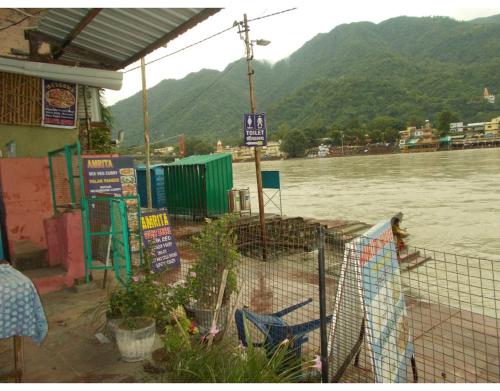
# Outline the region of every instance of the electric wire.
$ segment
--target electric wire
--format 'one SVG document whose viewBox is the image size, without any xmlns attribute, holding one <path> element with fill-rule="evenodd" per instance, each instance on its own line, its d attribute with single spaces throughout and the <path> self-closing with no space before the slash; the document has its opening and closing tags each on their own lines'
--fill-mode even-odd
<svg viewBox="0 0 500 391">
<path fill-rule="evenodd" d="M 231 26 L 219 32 L 213 34 L 199 41 L 193 43 L 171 53 L 169 53 L 156 59 L 150 61 L 145 64 L 145 66 L 149 65 L 163 59 L 200 44 L 222 34 L 233 29 L 241 23 L 236 23 Z M 274 16 L 295 10 L 298 8 L 291 8 L 289 9 L 270 14 L 254 18 L 247 21 L 255 21 Z M 124 71 L 123 73 L 127 73 L 138 69 L 141 67 L 140 65 Z"/>
<path fill-rule="evenodd" d="M 169 53 L 156 59 L 150 61 L 145 64 L 145 66 L 146 66 L 163 59 L 171 56 L 192 47 L 202 43 L 206 41 L 224 33 L 234 28 L 235 27 L 234 25 L 221 31 L 217 33 L 211 35 L 201 40 L 182 48 L 171 53 Z M 127 73 L 140 68 L 141 67 L 140 65 L 133 68 L 127 70 L 122 73 Z"/>
</svg>

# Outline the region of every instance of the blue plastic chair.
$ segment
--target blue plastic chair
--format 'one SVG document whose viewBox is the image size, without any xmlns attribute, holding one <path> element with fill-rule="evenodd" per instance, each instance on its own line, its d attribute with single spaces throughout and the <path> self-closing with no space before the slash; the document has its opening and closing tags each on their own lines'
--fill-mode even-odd
<svg viewBox="0 0 500 391">
<path fill-rule="evenodd" d="M 308 341 L 308 333 L 320 327 L 320 319 L 318 319 L 295 325 L 289 325 L 281 318 L 286 315 L 301 307 L 310 303 L 314 300 L 310 297 L 308 300 L 291 306 L 275 313 L 268 315 L 255 313 L 246 308 L 235 310 L 235 322 L 237 327 L 238 337 L 244 347 L 248 346 L 245 330 L 244 321 L 245 318 L 254 324 L 265 336 L 264 342 L 260 343 L 253 343 L 253 346 L 265 348 L 268 354 L 272 354 L 279 345 L 286 339 L 291 340 L 291 347 L 295 352 L 298 359 L 301 357 L 301 348 L 302 344 Z M 332 316 L 327 316 L 327 322 L 331 322 Z"/>
</svg>

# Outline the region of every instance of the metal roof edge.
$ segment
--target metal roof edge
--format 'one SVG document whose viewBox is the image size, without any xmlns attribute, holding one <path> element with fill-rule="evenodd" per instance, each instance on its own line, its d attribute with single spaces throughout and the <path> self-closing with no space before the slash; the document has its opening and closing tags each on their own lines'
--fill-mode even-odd
<svg viewBox="0 0 500 391">
<path fill-rule="evenodd" d="M 45 79 L 76 83 L 96 87 L 105 88 L 113 90 L 120 90 L 122 86 L 123 76 L 121 72 L 91 68 L 87 68 L 46 63 L 4 58 L 0 57 L 0 71 L 37 77 Z"/>
</svg>

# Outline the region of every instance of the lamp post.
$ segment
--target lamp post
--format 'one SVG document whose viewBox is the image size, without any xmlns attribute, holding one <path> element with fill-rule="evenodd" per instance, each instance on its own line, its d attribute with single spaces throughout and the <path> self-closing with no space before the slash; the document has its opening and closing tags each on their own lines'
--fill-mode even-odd
<svg viewBox="0 0 500 391">
<path fill-rule="evenodd" d="M 253 45 L 254 43 L 260 46 L 266 46 L 271 42 L 262 39 L 250 41 L 248 31 L 249 33 L 248 23 L 246 14 L 244 14 L 243 27 L 243 31 L 240 30 L 239 33 L 244 32 L 244 37 L 246 52 L 246 57 L 248 74 L 250 99 L 251 113 L 256 113 L 256 103 L 253 78 L 254 71 L 251 62 L 253 58 Z M 263 261 L 266 261 L 267 257 L 267 246 L 263 196 L 261 170 L 260 165 L 260 147 L 254 147 L 255 163 L 257 182 L 257 189 L 259 208 L 259 215 L 261 232 L 262 254 Z"/>
</svg>

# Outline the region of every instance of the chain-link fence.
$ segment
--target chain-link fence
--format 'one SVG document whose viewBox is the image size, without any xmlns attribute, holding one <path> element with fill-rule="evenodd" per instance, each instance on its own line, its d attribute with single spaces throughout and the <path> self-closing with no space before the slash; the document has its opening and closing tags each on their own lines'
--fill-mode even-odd
<svg viewBox="0 0 500 391">
<path fill-rule="evenodd" d="M 342 260 L 350 259 L 359 264 L 380 240 L 361 236 L 358 241 L 373 244 L 362 247 L 347 246 L 341 235 L 327 235 L 327 275 L 342 285 L 342 295 L 337 291 L 337 298 L 344 298 L 338 307 L 346 312 L 343 322 L 338 323 L 338 351 L 354 352 L 354 357 L 335 380 L 342 382 L 375 382 L 375 372 L 379 372 L 382 379 L 391 379 L 397 376 L 397 366 L 389 365 L 391 359 L 401 360 L 405 381 L 413 381 L 416 376 L 419 382 L 499 382 L 500 377 L 500 264 L 495 261 L 441 252 L 410 246 L 400 250 L 388 247 L 380 250 L 379 260 L 371 269 L 357 265 L 357 277 L 348 277 L 349 267 L 342 268 Z M 404 342 L 407 335 L 413 346 L 411 357 L 402 358 Z M 361 294 L 366 317 L 358 317 L 356 311 L 344 307 L 360 308 L 359 299 Z M 395 302 L 400 290 L 404 296 L 403 306 L 399 310 Z M 395 259 L 399 267 L 387 267 L 382 259 Z M 360 323 L 363 319 L 367 322 L 362 330 Z M 358 347 L 352 342 L 361 341 Z M 344 299 L 350 295 L 350 301 Z"/>
<path fill-rule="evenodd" d="M 237 289 L 232 295 L 227 309 L 220 312 L 226 317 L 223 335 L 236 343 L 255 343 L 270 351 L 284 341 L 292 341 L 293 354 L 300 359 L 304 368 L 310 368 L 314 358 L 323 357 L 324 380 L 339 382 L 401 381 L 406 382 L 500 382 L 500 265 L 493 261 L 411 247 L 397 250 L 392 237 L 356 238 L 337 229 L 299 218 L 267 217 L 266 224 L 265 262 L 259 219 L 254 216 L 240 216 L 233 226 L 238 254 Z M 183 267 L 171 275 L 170 282 L 183 279 L 201 256 L 193 247 L 193 240 L 203 229 L 206 222 L 175 218 L 171 221 Z"/>
</svg>

